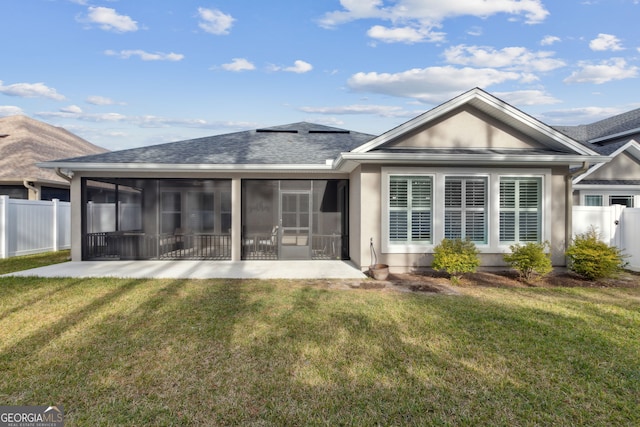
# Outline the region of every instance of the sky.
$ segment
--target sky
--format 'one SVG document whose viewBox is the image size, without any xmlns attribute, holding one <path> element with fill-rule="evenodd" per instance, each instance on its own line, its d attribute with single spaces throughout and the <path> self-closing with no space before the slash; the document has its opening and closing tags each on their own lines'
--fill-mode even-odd
<svg viewBox="0 0 640 427">
<path fill-rule="evenodd" d="M 105 149 L 116 150 L 304 121 L 378 135 L 472 88 L 479 87 L 548 124 L 572 125 L 589 123 L 640 107 L 640 32 L 636 21 L 640 13 L 640 0 L 225 0 L 0 0 L 0 116 L 20 114 L 64 128 Z"/>
</svg>

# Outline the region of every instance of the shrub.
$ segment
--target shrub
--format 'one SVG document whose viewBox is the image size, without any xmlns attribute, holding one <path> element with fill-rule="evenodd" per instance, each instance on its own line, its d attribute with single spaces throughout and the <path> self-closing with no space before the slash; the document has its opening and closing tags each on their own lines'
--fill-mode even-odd
<svg viewBox="0 0 640 427">
<path fill-rule="evenodd" d="M 434 248 L 434 258 L 432 266 L 435 270 L 443 270 L 448 273 L 452 282 L 457 284 L 461 276 L 466 273 L 475 272 L 480 263 L 478 255 L 478 251 L 474 243 L 468 240 L 454 239 L 443 239 L 440 244 Z"/>
<path fill-rule="evenodd" d="M 587 232 L 576 235 L 566 253 L 569 269 L 589 280 L 612 277 L 626 266 L 625 257 L 619 249 L 608 245 L 600 240 L 598 234 L 594 228 L 590 228 Z"/>
<path fill-rule="evenodd" d="M 511 267 L 519 272 L 521 279 L 529 282 L 535 274 L 543 276 L 552 271 L 552 265 L 550 255 L 544 251 L 549 247 L 548 242 L 541 243 L 529 242 L 524 245 L 516 244 L 510 246 L 511 254 L 505 254 L 503 258 Z"/>
</svg>

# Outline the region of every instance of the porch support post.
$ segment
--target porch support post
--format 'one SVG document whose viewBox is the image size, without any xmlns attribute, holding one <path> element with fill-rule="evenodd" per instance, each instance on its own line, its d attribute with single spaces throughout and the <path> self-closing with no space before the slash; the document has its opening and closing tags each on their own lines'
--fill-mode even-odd
<svg viewBox="0 0 640 427">
<path fill-rule="evenodd" d="M 241 219 L 241 178 L 232 178 L 231 187 L 232 220 L 231 235 L 231 261 L 241 261 L 241 232 L 242 228 Z"/>
</svg>

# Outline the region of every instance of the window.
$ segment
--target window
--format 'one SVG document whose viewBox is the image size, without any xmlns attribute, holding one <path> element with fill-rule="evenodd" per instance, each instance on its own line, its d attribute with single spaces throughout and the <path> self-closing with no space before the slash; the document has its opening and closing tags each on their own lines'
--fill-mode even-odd
<svg viewBox="0 0 640 427">
<path fill-rule="evenodd" d="M 444 237 L 450 239 L 460 238 L 470 240 L 477 243 L 487 243 L 487 182 L 485 178 L 467 177 L 445 177 L 444 214 Z"/>
<path fill-rule="evenodd" d="M 389 187 L 389 241 L 393 243 L 404 243 L 413 242 L 430 243 L 432 239 L 432 215 L 433 181 L 431 176 L 390 176 Z"/>
<path fill-rule="evenodd" d="M 634 205 L 634 196 L 628 195 L 610 195 L 609 198 L 609 205 L 622 205 L 628 207 L 633 207 Z"/>
<path fill-rule="evenodd" d="M 541 213 L 542 209 L 541 190 L 541 178 L 508 178 L 504 177 L 500 181 L 500 243 L 537 242 L 541 242 Z"/>
<path fill-rule="evenodd" d="M 584 198 L 585 206 L 603 206 L 603 199 L 602 195 L 585 195 L 585 200 Z"/>
</svg>

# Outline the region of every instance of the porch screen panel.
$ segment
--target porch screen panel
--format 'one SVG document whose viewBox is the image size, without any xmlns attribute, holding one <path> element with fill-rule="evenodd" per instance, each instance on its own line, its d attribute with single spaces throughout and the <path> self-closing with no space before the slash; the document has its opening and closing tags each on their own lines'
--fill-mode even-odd
<svg viewBox="0 0 640 427">
<path fill-rule="evenodd" d="M 541 221 L 542 215 L 541 178 L 501 178 L 500 185 L 500 241 L 504 243 L 541 242 Z"/>
</svg>

